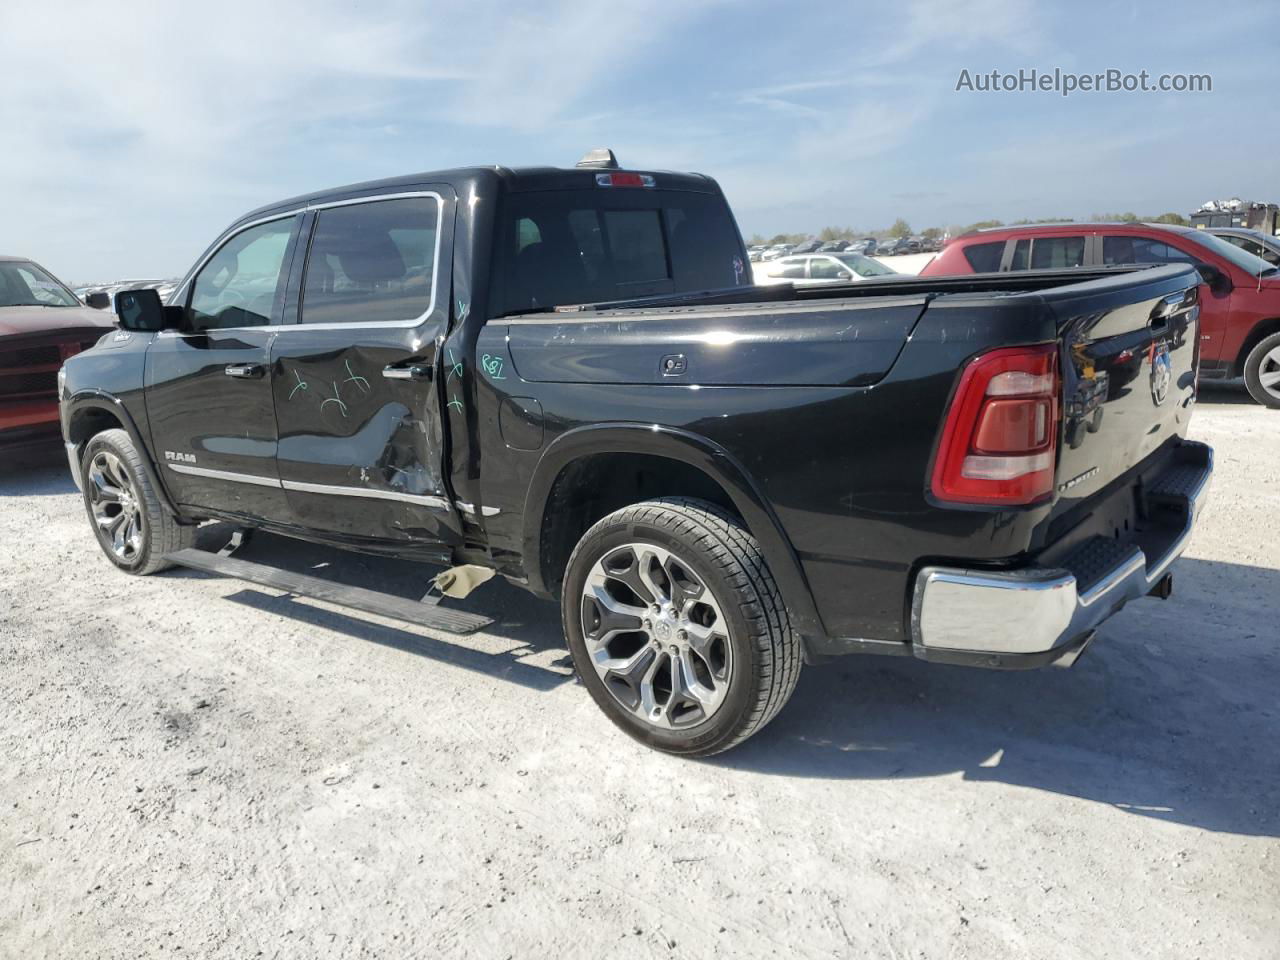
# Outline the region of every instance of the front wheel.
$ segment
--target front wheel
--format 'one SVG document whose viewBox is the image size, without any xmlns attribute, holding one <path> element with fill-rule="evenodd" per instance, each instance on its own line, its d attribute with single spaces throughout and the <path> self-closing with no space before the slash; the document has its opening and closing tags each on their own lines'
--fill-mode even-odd
<svg viewBox="0 0 1280 960">
<path fill-rule="evenodd" d="M 1260 404 L 1275 409 L 1280 409 L 1280 332 L 1264 337 L 1249 353 L 1244 366 L 1245 383 L 1250 394 Z"/>
<path fill-rule="evenodd" d="M 128 433 L 121 429 L 111 429 L 95 435 L 87 444 L 81 463 L 82 487 L 86 509 L 100 546 L 108 559 L 120 569 L 133 574 L 146 575 L 171 566 L 165 555 L 193 545 L 196 527 L 179 522 L 165 511 L 143 468 L 141 458 Z"/>
<path fill-rule="evenodd" d="M 772 576 L 753 536 L 735 519 L 708 502 L 671 497 L 642 502 L 611 513 L 588 530 L 572 554 L 564 580 L 562 606 L 566 638 L 578 672 L 594 699 L 615 724 L 636 739 L 663 752 L 692 757 L 708 756 L 729 749 L 762 728 L 776 715 L 794 690 L 801 666 L 801 649 Z"/>
</svg>

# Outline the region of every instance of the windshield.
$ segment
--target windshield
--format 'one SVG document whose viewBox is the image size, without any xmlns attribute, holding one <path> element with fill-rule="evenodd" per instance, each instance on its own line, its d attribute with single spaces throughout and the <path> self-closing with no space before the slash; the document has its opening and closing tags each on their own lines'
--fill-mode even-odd
<svg viewBox="0 0 1280 960">
<path fill-rule="evenodd" d="M 30 261 L 0 261 L 0 307 L 27 306 L 71 307 L 79 304 L 72 293 L 43 269 Z"/>
<path fill-rule="evenodd" d="M 1254 276 L 1262 276 L 1276 274 L 1277 268 L 1266 261 L 1216 236 L 1197 231 L 1184 234 L 1194 242 L 1210 250 Z"/>
<path fill-rule="evenodd" d="M 897 272 L 871 258 L 857 254 L 849 253 L 835 254 L 838 259 L 860 276 L 866 277 L 892 275 Z"/>
</svg>

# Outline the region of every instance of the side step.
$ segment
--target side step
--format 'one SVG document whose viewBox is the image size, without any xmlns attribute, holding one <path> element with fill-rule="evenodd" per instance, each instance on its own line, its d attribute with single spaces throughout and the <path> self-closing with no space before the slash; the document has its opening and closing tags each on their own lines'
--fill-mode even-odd
<svg viewBox="0 0 1280 960">
<path fill-rule="evenodd" d="M 385 593 L 336 583 L 311 576 L 189 547 L 169 554 L 167 559 L 181 566 L 238 579 L 365 612 L 395 619 L 456 635 L 471 634 L 493 623 L 492 618 L 424 603 Z"/>
</svg>

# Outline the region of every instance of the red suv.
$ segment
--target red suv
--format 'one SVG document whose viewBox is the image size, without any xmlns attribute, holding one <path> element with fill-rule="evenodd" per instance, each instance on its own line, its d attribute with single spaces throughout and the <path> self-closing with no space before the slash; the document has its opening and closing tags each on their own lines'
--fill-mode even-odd
<svg viewBox="0 0 1280 960">
<path fill-rule="evenodd" d="M 1201 376 L 1207 379 L 1243 376 L 1251 395 L 1260 403 L 1280 410 L 1280 271 L 1277 267 L 1217 237 L 1196 229 L 1160 224 L 1073 224 L 1000 228 L 978 231 L 955 238 L 920 274 L 932 276 L 1143 263 L 1197 263 L 1208 287 L 1201 299 Z"/>
</svg>

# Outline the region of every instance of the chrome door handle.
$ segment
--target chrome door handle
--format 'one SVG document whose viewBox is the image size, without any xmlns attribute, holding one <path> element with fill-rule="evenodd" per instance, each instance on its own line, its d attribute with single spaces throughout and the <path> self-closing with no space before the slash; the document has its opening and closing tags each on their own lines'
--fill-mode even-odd
<svg viewBox="0 0 1280 960">
<path fill-rule="evenodd" d="M 399 380 L 429 380 L 433 377 L 431 367 L 420 365 L 398 366 L 391 365 L 384 367 L 382 374 L 384 378 Z"/>
<path fill-rule="evenodd" d="M 265 366 L 261 364 L 230 364 L 224 367 L 224 374 L 231 377 L 246 379 L 254 379 L 261 378 L 265 373 Z"/>
</svg>

